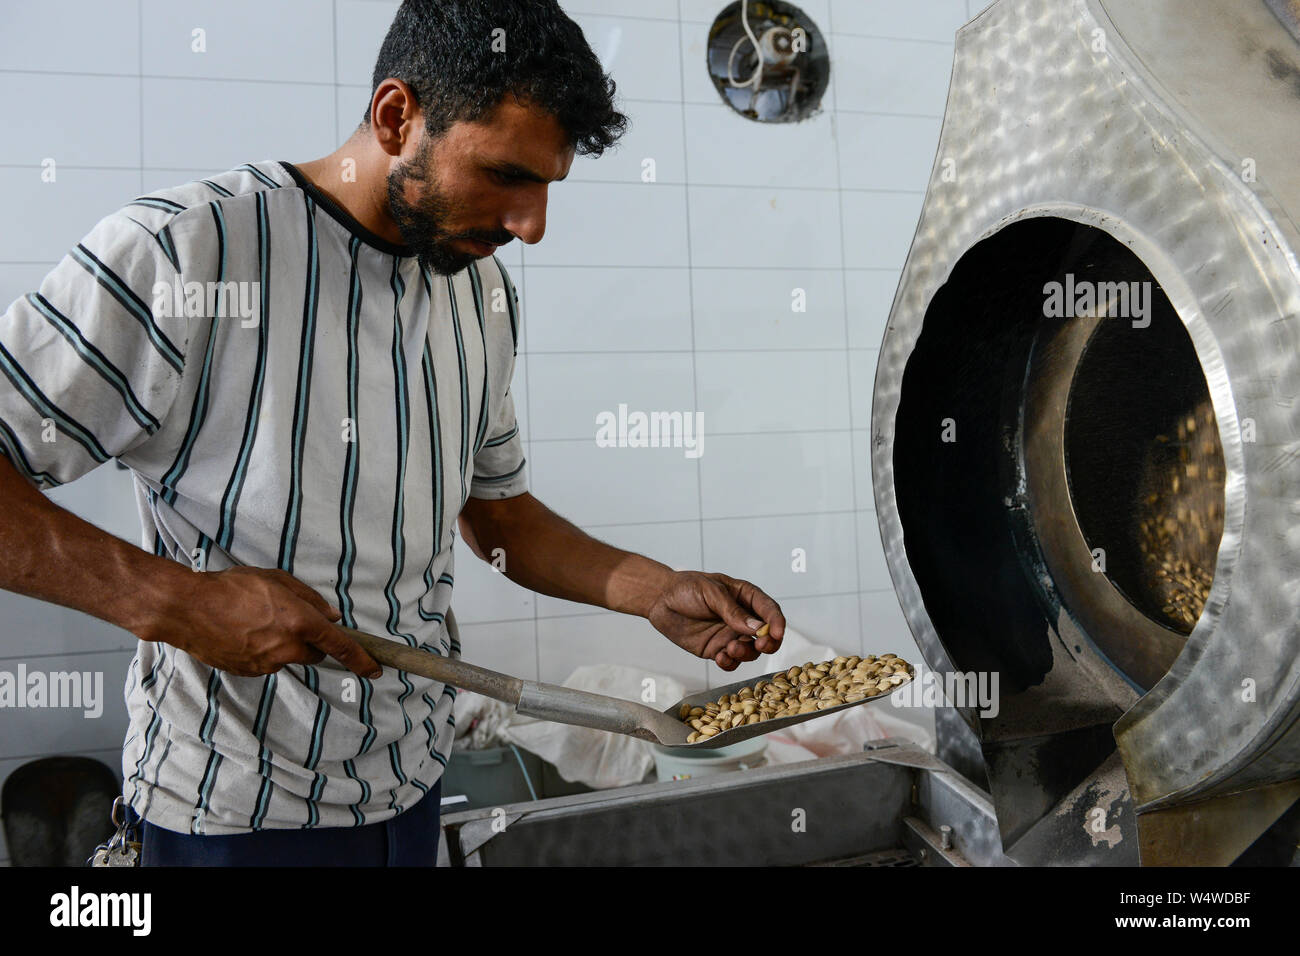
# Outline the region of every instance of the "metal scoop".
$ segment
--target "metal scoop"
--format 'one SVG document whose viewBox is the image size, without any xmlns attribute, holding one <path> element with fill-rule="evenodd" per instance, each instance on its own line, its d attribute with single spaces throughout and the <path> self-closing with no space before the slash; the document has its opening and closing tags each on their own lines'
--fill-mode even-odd
<svg viewBox="0 0 1300 956">
<path fill-rule="evenodd" d="M 888 697 L 895 690 L 821 710 L 738 726 L 691 744 L 686 741 L 694 729 L 677 717 L 682 705 L 699 706 L 758 682 L 784 674 L 784 670 L 700 691 L 685 697 L 663 711 L 637 703 L 541 682 L 527 681 L 458 660 L 444 657 L 341 625 L 336 625 L 366 650 L 378 663 L 480 694 L 512 705 L 517 713 L 559 723 L 624 734 L 666 746 L 711 749 L 723 747 L 819 717 L 828 716 L 858 705 Z"/>
</svg>

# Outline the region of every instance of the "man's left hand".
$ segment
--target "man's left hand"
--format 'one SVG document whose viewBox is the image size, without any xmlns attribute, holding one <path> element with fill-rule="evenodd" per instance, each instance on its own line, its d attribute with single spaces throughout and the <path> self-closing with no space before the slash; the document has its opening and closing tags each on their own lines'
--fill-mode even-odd
<svg viewBox="0 0 1300 956">
<path fill-rule="evenodd" d="M 784 635 L 785 620 L 778 603 L 752 583 L 719 573 L 685 571 L 675 573 L 651 606 L 647 618 L 654 627 L 679 646 L 697 656 L 713 661 L 724 671 L 734 670 L 741 662 L 754 660 L 762 653 L 775 653 Z M 763 638 L 753 636 L 765 623 L 770 628 Z"/>
</svg>

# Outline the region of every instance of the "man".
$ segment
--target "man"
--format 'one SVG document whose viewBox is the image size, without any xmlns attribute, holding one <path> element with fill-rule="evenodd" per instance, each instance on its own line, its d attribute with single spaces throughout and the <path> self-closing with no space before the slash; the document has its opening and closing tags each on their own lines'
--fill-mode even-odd
<svg viewBox="0 0 1300 956">
<path fill-rule="evenodd" d="M 510 387 L 519 329 L 517 296 L 493 249 L 516 238 L 531 244 L 543 239 L 548 184 L 566 177 L 576 151 L 598 155 L 621 135 L 628 120 L 612 106 L 614 88 L 576 26 L 551 0 L 406 0 L 379 53 L 367 119 L 335 154 L 303 164 L 261 162 L 138 199 L 101 221 L 32 294 L 14 303 L 0 322 L 0 586 L 84 611 L 132 631 L 140 640 L 125 687 L 130 723 L 123 754 L 124 794 L 144 824 L 144 863 L 433 864 L 441 775 L 452 746 L 454 688 L 377 665 L 334 621 L 453 658 L 461 653 L 451 602 L 455 524 L 480 558 L 503 552 L 509 578 L 535 591 L 645 617 L 672 642 L 726 670 L 778 648 L 785 623 L 778 605 L 754 585 L 719 574 L 680 571 L 596 541 L 529 496 Z M 38 490 L 72 480 L 112 457 L 133 471 L 148 552 L 123 543 L 53 505 Z"/>
</svg>

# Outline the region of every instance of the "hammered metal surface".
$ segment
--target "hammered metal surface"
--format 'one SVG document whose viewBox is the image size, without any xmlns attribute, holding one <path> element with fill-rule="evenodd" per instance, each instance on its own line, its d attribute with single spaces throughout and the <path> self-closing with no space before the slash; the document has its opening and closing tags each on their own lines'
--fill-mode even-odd
<svg viewBox="0 0 1300 956">
<path fill-rule="evenodd" d="M 1292 156 L 1256 156 L 1259 182 L 1247 184 L 1237 175 L 1243 157 L 1215 154 L 1195 132 L 1213 126 L 1213 116 L 1190 117 L 1155 91 L 1177 88 L 1178 76 L 1149 77 L 1100 6 L 1087 0 L 999 0 L 958 33 L 951 86 L 932 179 L 882 342 L 872 408 L 872 469 L 877 514 L 890 571 L 907 619 L 927 662 L 937 669 L 948 660 L 907 561 L 893 484 L 894 426 L 905 365 L 917 342 L 928 303 L 964 252 L 1005 225 L 1027 216 L 1056 215 L 1102 228 L 1131 246 L 1160 282 L 1186 325 L 1209 385 L 1227 466 L 1226 519 L 1213 589 L 1203 616 L 1168 674 L 1116 724 L 1116 734 L 1138 806 L 1182 801 L 1300 774 L 1300 447 L 1300 280 L 1293 229 L 1294 198 L 1268 188 L 1270 164 L 1293 164 Z M 1243 443 L 1242 422 L 1253 419 L 1256 441 Z M 1286 77 L 1262 75 L 1246 82 L 1281 85 Z M 942 181 L 945 160 L 952 160 L 956 181 Z M 1253 681 L 1254 700 L 1243 700 L 1242 681 Z M 1296 122 L 1294 112 L 1260 121 Z M 1278 43 L 1291 37 L 1277 23 Z"/>
</svg>

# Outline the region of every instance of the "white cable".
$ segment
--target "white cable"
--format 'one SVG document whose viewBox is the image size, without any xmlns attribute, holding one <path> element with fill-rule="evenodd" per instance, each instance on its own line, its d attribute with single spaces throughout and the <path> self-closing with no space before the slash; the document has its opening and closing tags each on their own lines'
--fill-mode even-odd
<svg viewBox="0 0 1300 956">
<path fill-rule="evenodd" d="M 746 36 L 739 38 L 729 54 L 728 63 L 728 80 L 732 86 L 738 88 L 753 87 L 756 96 L 761 82 L 764 60 L 758 39 L 749 25 L 747 14 L 749 0 L 741 0 L 742 23 Z M 736 52 L 745 39 L 749 40 L 752 45 L 758 61 L 754 71 L 750 78 L 741 84 L 734 75 L 734 60 Z"/>
</svg>

